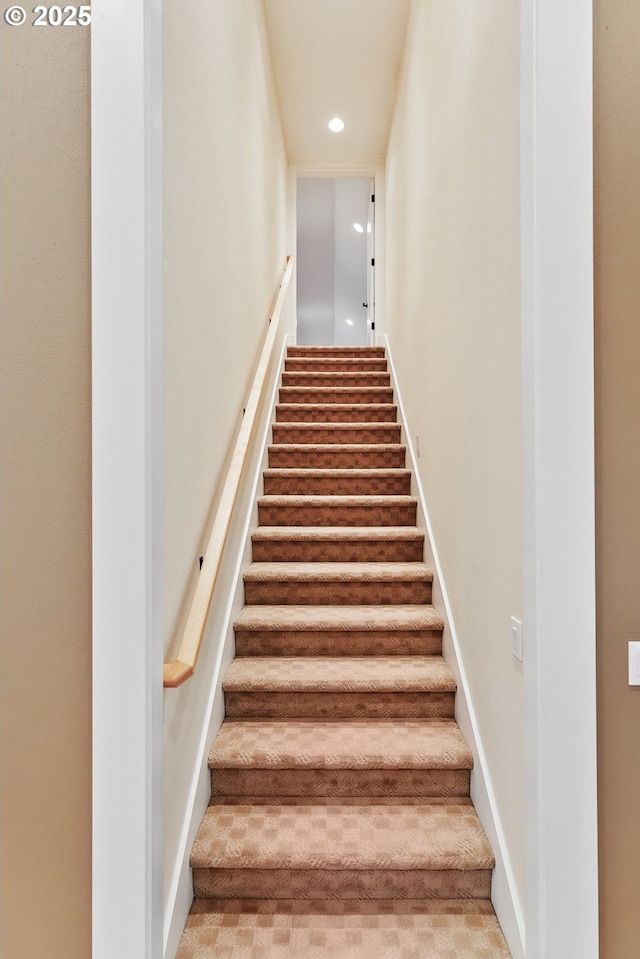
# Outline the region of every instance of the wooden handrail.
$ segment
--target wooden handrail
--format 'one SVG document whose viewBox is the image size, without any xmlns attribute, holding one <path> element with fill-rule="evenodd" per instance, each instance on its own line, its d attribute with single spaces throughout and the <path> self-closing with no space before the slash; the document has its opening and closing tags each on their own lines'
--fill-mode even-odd
<svg viewBox="0 0 640 959">
<path fill-rule="evenodd" d="M 283 276 L 269 323 L 269 327 L 247 403 L 207 547 L 203 558 L 203 562 L 176 659 L 163 665 L 164 687 L 178 687 L 193 675 L 202 643 L 207 619 L 218 574 L 223 550 L 229 528 L 232 513 L 237 496 L 249 442 L 260 400 L 284 301 L 293 268 L 293 257 L 288 255 Z"/>
</svg>

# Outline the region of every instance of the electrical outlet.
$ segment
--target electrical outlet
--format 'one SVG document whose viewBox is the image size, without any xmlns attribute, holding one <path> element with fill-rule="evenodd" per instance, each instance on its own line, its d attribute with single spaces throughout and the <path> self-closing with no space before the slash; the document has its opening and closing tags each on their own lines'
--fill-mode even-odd
<svg viewBox="0 0 640 959">
<path fill-rule="evenodd" d="M 640 642 L 636 641 L 628 642 L 628 681 L 629 685 L 640 686 Z"/>
<path fill-rule="evenodd" d="M 522 622 L 517 618 L 512 616 L 510 619 L 511 629 L 511 648 L 513 656 L 519 661 L 522 662 L 523 658 L 523 639 Z"/>
</svg>

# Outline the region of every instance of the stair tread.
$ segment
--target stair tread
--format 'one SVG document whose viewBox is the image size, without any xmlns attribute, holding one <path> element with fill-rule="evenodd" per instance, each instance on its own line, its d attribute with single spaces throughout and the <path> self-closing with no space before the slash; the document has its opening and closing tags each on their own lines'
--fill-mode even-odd
<svg viewBox="0 0 640 959">
<path fill-rule="evenodd" d="M 359 356 L 337 355 L 330 355 L 324 354 L 322 355 L 313 355 L 303 356 L 287 355 L 286 360 L 302 361 L 314 363 L 321 363 L 327 360 L 338 363 L 349 364 L 364 362 L 379 362 L 386 359 L 383 355 L 373 356 L 369 356 L 363 355 Z"/>
<path fill-rule="evenodd" d="M 346 397 L 358 394 L 369 395 L 392 392 L 392 386 L 357 386 L 331 385 L 329 389 Z M 284 396 L 290 395 L 292 392 L 301 393 L 305 395 L 321 397 L 327 390 L 327 385 L 321 386 L 312 386 L 302 385 L 298 386 L 284 385 L 279 389 Z"/>
<path fill-rule="evenodd" d="M 441 656 L 429 656 L 311 657 L 238 657 L 232 662 L 223 679 L 223 690 L 230 692 L 341 692 L 372 693 L 397 692 L 455 692 L 457 681 Z"/>
<path fill-rule="evenodd" d="M 256 605 L 244 607 L 235 619 L 234 626 L 236 630 L 266 630 L 289 631 L 305 629 L 310 630 L 367 630 L 438 630 L 443 628 L 443 619 L 431 605 L 375 606 L 311 606 L 297 605 L 267 606 Z"/>
<path fill-rule="evenodd" d="M 282 376 L 288 376 L 317 378 L 320 382 L 324 382 L 335 379 L 348 378 L 355 375 L 369 378 L 373 380 L 384 377 L 389 377 L 391 373 L 387 370 L 378 371 L 368 370 L 363 371 L 359 370 L 346 369 L 328 371 L 324 370 L 302 371 L 284 371 Z"/>
<path fill-rule="evenodd" d="M 288 372 L 313 372 L 317 371 L 328 372 L 369 372 L 388 372 L 387 363 L 384 357 L 287 357 L 284 369 Z"/>
<path fill-rule="evenodd" d="M 311 629 L 349 630 L 442 629 L 444 625 L 442 618 L 432 606 L 422 605 L 408 606 L 245 606 L 234 619 L 235 629 L 267 629 L 288 630 Z"/>
<path fill-rule="evenodd" d="M 275 805 L 213 805 L 208 807 L 193 846 L 190 864 L 195 868 L 233 869 L 406 870 L 468 870 L 491 869 L 494 865 L 493 854 L 473 807 L 466 805 L 327 805 L 296 806 Z"/>
<path fill-rule="evenodd" d="M 451 720 L 397 720 L 317 722 L 230 720 L 224 722 L 209 754 L 209 767 L 242 769 L 254 767 L 276 769 L 309 768 L 361 769 L 470 769 L 473 765 L 472 755 L 456 723 Z"/>
<path fill-rule="evenodd" d="M 433 582 L 433 572 L 426 564 L 419 562 L 408 563 L 364 562 L 276 562 L 253 562 L 244 574 L 245 582 L 348 582 L 426 581 Z"/>
<path fill-rule="evenodd" d="M 268 452 L 277 451 L 285 451 L 289 453 L 297 452 L 316 451 L 320 453 L 324 452 L 333 454 L 339 452 L 350 451 L 359 453 L 373 451 L 385 452 L 396 451 L 406 451 L 406 446 L 403 444 L 382 443 L 366 444 L 354 444 L 350 443 L 338 444 L 318 444 L 302 443 L 296 444 L 292 443 L 290 444 L 270 444 L 268 447 Z"/>
<path fill-rule="evenodd" d="M 315 411 L 355 411 L 364 413 L 368 411 L 388 411 L 392 404 L 386 403 L 364 403 L 352 404 L 346 403 L 342 404 L 338 403 L 285 403 L 277 403 L 276 409 L 281 409 L 285 411 L 295 411 L 301 409 Z"/>
<path fill-rule="evenodd" d="M 337 539 L 352 541 L 367 541 L 424 540 L 424 531 L 416 527 L 407 526 L 403 527 L 349 527 L 339 526 L 329 527 L 261 526 L 252 531 L 252 540 L 257 541 L 281 540 L 312 541 L 320 541 Z"/>
<path fill-rule="evenodd" d="M 355 477 L 360 478 L 377 478 L 394 477 L 411 475 L 411 471 L 404 468 L 377 468 L 369 469 L 357 468 L 353 469 L 345 468 L 268 468 L 263 471 L 264 476 L 279 477 L 293 477 L 308 478 L 312 477 L 331 478 Z"/>
<path fill-rule="evenodd" d="M 298 429 L 325 431 L 328 429 L 339 431 L 348 431 L 356 429 L 365 430 L 375 430 L 391 432 L 398 432 L 401 427 L 399 423 L 373 423 L 365 421 L 359 422 L 333 422 L 328 424 L 323 422 L 307 422 L 303 421 L 295 422 L 291 421 L 271 424 L 280 431 L 300 430 Z"/>
<path fill-rule="evenodd" d="M 392 507 L 417 504 L 417 498 L 406 495 L 352 495 L 330 494 L 326 495 L 316 494 L 296 494 L 292 495 L 282 494 L 280 495 L 266 495 L 258 498 L 258 504 L 266 506 L 325 506 L 330 505 Z"/>
<path fill-rule="evenodd" d="M 385 356 L 385 346 L 340 346 L 330 345 L 292 345 L 287 348 L 287 356 L 340 355 L 362 355 Z"/>
<path fill-rule="evenodd" d="M 484 900 L 320 900 L 236 900 L 207 899 L 194 901 L 176 959 L 193 959 L 215 938 L 215 948 L 224 949 L 225 959 L 247 959 L 249 942 L 254 951 L 251 955 L 274 959 L 318 959 L 328 956 L 347 957 L 351 959 L 398 959 L 402 956 L 427 959 L 447 955 L 465 959 L 511 959 L 490 901 Z"/>
</svg>

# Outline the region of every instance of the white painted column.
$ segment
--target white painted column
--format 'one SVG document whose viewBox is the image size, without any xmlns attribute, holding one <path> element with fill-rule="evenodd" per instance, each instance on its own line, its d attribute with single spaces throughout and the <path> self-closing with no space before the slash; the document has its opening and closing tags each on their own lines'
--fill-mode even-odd
<svg viewBox="0 0 640 959">
<path fill-rule="evenodd" d="M 94 0 L 92 7 L 92 234 L 93 628 L 93 959 L 154 959 L 162 954 L 162 839 L 161 822 L 162 664 L 161 571 L 162 289 L 162 159 L 161 0 Z"/>
<path fill-rule="evenodd" d="M 598 952 L 597 798 L 596 761 L 594 475 L 593 354 L 592 101 L 592 4 L 586 0 L 522 0 L 522 121 L 523 353 L 526 463 L 525 546 L 525 660 L 529 855 L 526 959 L 596 959 Z"/>
</svg>

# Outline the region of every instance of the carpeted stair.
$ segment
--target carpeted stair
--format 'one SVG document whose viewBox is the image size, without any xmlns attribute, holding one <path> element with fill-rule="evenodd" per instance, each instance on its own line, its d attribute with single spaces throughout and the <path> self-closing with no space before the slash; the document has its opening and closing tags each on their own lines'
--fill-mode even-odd
<svg viewBox="0 0 640 959">
<path fill-rule="evenodd" d="M 455 679 L 440 654 L 443 621 L 431 605 L 432 574 L 423 561 L 424 533 L 416 527 L 416 509 L 383 348 L 289 347 L 258 509 L 259 526 L 252 534 L 253 561 L 244 575 L 246 605 L 235 621 L 236 657 L 224 678 L 226 718 L 210 752 L 211 802 L 192 849 L 195 901 L 176 957 L 185 959 L 508 959 L 509 953 L 489 901 L 494 856 L 469 798 L 472 756 L 454 720 Z"/>
</svg>

